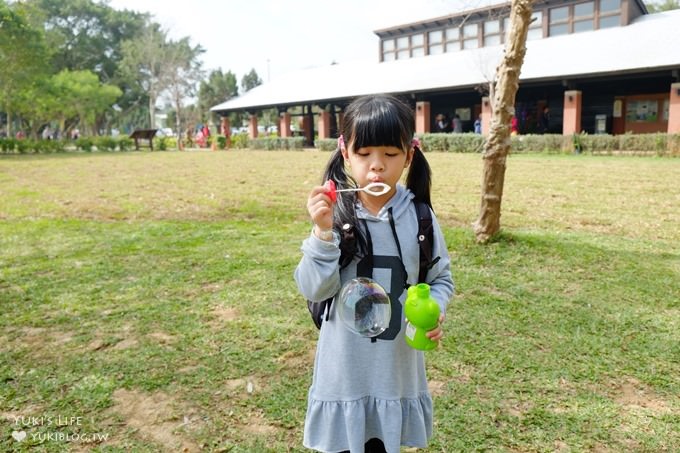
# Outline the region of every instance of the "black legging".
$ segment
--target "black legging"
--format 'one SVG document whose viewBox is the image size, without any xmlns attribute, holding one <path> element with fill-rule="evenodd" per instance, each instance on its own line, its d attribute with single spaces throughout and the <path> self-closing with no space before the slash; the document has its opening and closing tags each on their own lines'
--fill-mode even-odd
<svg viewBox="0 0 680 453">
<path fill-rule="evenodd" d="M 383 443 L 380 439 L 376 438 L 372 438 L 365 444 L 365 448 L 364 453 L 387 453 L 385 447 Z M 340 453 L 351 453 L 347 450 Z"/>
</svg>

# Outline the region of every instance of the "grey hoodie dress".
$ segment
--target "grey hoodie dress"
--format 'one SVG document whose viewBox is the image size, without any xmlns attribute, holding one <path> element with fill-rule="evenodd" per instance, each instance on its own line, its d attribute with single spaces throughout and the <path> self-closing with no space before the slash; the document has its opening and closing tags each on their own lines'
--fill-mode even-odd
<svg viewBox="0 0 680 453">
<path fill-rule="evenodd" d="M 308 396 L 308 406 L 304 430 L 304 446 L 318 451 L 331 452 L 344 451 L 363 452 L 365 442 L 372 438 L 381 438 L 388 452 L 400 452 L 400 445 L 425 448 L 432 433 L 432 401 L 428 391 L 423 353 L 408 346 L 404 339 L 404 318 L 402 306 L 406 296 L 402 277 L 393 278 L 401 273 L 397 245 L 390 225 L 388 212 L 390 208 L 395 223 L 409 284 L 417 284 L 419 251 L 417 240 L 418 222 L 412 192 L 398 184 L 396 193 L 375 217 L 357 203 L 357 217 L 365 219 L 373 244 L 373 278 L 390 294 L 392 309 L 392 326 L 374 342 L 350 331 L 335 314 L 337 303 L 332 303 L 329 320 L 323 322 L 317 346 L 312 384 Z M 312 234 L 302 245 L 303 256 L 295 272 L 295 278 L 302 296 L 313 301 L 322 301 L 337 294 L 345 282 L 357 276 L 357 258 L 340 272 L 338 261 L 341 254 L 337 242 L 322 241 Z M 441 258 L 428 273 L 427 280 L 431 287 L 431 295 L 438 302 L 443 314 L 455 290 L 450 271 L 450 261 L 443 236 L 433 215 L 434 236 L 433 255 Z"/>
</svg>

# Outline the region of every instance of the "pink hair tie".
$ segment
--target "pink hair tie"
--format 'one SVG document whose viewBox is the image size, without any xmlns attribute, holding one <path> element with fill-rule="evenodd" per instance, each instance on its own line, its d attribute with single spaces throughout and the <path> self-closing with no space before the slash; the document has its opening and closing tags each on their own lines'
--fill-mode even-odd
<svg viewBox="0 0 680 453">
<path fill-rule="evenodd" d="M 345 144 L 343 135 L 340 135 L 338 138 L 338 147 L 340 150 L 344 150 L 345 148 Z"/>
<path fill-rule="evenodd" d="M 418 138 L 413 138 L 411 142 L 412 147 L 416 147 L 420 149 L 421 149 L 421 144 Z"/>
</svg>

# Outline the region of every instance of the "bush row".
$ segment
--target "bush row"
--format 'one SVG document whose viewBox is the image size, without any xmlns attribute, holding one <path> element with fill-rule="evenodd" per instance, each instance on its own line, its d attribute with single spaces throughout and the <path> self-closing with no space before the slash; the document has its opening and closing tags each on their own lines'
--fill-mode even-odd
<svg viewBox="0 0 680 453">
<path fill-rule="evenodd" d="M 17 139 L 5 138 L 0 140 L 0 153 L 9 154 L 25 154 L 32 153 L 45 154 L 72 151 L 82 151 L 89 152 L 97 150 L 100 151 L 128 151 L 134 149 L 134 141 L 127 136 L 114 138 L 115 137 L 103 136 L 101 137 L 82 137 L 74 141 L 48 140 Z"/>
<path fill-rule="evenodd" d="M 594 135 L 582 133 L 571 136 L 565 136 L 557 134 L 533 135 L 520 135 L 511 137 L 511 153 L 578 153 L 601 154 L 632 154 L 668 156 L 680 156 L 680 134 L 654 133 L 650 134 Z M 461 152 L 483 152 L 484 137 L 480 135 L 467 133 L 461 134 L 436 134 L 428 133 L 419 136 L 424 151 Z"/>
<path fill-rule="evenodd" d="M 579 134 L 568 136 L 553 134 L 511 136 L 511 153 L 585 153 L 597 155 L 629 154 L 636 155 L 680 156 L 680 134 L 653 133 L 649 134 L 599 135 Z M 101 136 L 103 137 L 82 137 L 74 141 L 15 139 L 8 138 L 0 139 L 0 153 L 8 154 L 41 153 L 53 153 L 69 151 L 129 151 L 134 149 L 134 141 L 127 136 L 115 137 Z M 426 133 L 419 136 L 424 151 L 454 152 L 463 153 L 478 153 L 483 151 L 484 137 L 473 133 L 443 134 Z M 304 137 L 279 138 L 271 136 L 253 139 L 249 139 L 247 134 L 236 134 L 230 137 L 228 148 L 241 149 L 288 150 L 302 150 L 304 145 Z M 160 150 L 177 149 L 177 139 L 172 137 L 155 138 L 155 148 Z M 334 151 L 337 146 L 337 139 L 317 139 L 315 143 L 317 149 L 324 151 Z M 219 134 L 210 140 L 216 140 L 216 148 L 227 149 L 227 138 Z"/>
<path fill-rule="evenodd" d="M 267 137 L 263 138 L 248 139 L 247 148 L 270 150 L 302 150 L 304 145 L 304 137 L 289 137 L 285 138 L 277 137 Z"/>
</svg>

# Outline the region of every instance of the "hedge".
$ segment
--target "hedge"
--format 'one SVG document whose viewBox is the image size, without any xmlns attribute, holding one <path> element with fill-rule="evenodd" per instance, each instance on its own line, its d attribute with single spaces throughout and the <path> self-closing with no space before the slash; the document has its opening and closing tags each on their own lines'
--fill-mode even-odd
<svg viewBox="0 0 680 453">
<path fill-rule="evenodd" d="M 288 137 L 284 138 L 278 137 L 266 137 L 262 138 L 248 139 L 248 148 L 270 150 L 302 150 L 304 145 L 304 137 Z"/>
<path fill-rule="evenodd" d="M 5 138 L 0 140 L 0 154 L 44 154 L 74 151 L 81 151 L 90 152 L 95 150 L 100 151 L 129 151 L 133 149 L 134 141 L 126 136 L 116 138 L 107 136 L 100 137 L 82 137 L 74 141 L 20 139 L 22 140 Z"/>
<path fill-rule="evenodd" d="M 608 155 L 613 154 L 638 155 L 680 156 L 680 134 L 673 134 L 657 133 L 651 134 L 591 135 L 583 133 L 570 136 L 565 136 L 557 134 L 533 135 L 519 135 L 511 137 L 511 153 L 585 153 L 597 155 Z M 418 135 L 424 151 L 459 152 L 483 152 L 484 137 L 478 134 L 464 133 L 457 133 L 442 134 L 427 133 Z"/>
</svg>

